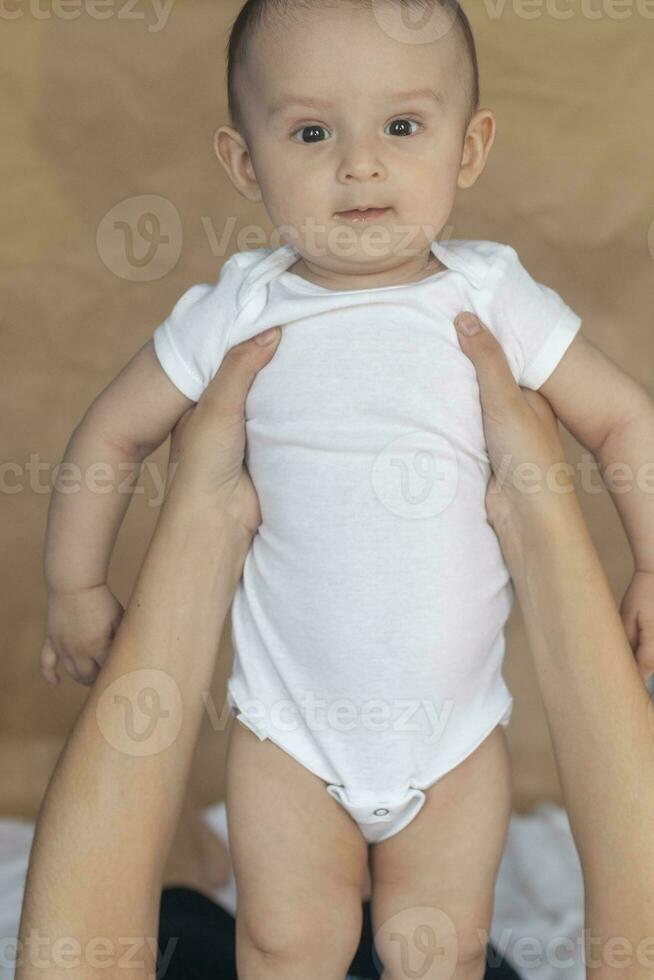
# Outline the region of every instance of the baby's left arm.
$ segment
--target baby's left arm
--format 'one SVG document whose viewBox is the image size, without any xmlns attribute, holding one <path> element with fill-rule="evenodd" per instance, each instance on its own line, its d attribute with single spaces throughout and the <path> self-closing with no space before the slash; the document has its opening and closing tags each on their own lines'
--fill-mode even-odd
<svg viewBox="0 0 654 980">
<path fill-rule="evenodd" d="M 613 499 L 630 542 L 635 562 L 635 573 L 619 608 L 628 637 L 644 679 L 654 672 L 654 402 L 645 389 L 619 368 L 584 336 L 578 332 L 559 364 L 538 390 L 548 401 L 565 426 L 585 448 L 595 456 Z"/>
</svg>

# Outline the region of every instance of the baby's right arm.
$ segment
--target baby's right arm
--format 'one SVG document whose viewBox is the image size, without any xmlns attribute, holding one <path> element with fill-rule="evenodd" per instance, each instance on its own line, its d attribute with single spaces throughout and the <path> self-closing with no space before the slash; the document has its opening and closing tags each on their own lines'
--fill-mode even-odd
<svg viewBox="0 0 654 980">
<path fill-rule="evenodd" d="M 126 512 L 144 459 L 164 441 L 178 420 L 194 402 L 178 390 L 161 367 L 151 338 L 94 400 L 69 438 L 63 462 L 76 465 L 74 489 L 66 492 L 65 473 L 55 483 L 50 502 L 45 540 L 43 572 L 47 591 L 46 633 L 41 655 L 41 668 L 49 683 L 59 683 L 55 667 L 58 657 L 73 659 L 64 661 L 72 677 L 86 684 L 93 683 L 104 661 L 124 611 L 106 583 L 108 568 L 117 533 Z M 104 464 L 94 473 L 94 464 Z"/>
</svg>

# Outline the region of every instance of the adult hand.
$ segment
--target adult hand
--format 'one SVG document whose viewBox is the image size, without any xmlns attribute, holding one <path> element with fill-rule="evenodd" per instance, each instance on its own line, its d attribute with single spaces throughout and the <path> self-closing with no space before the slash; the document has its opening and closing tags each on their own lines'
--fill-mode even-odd
<svg viewBox="0 0 654 980">
<path fill-rule="evenodd" d="M 246 440 L 244 407 L 247 394 L 256 375 L 272 358 L 281 337 L 281 328 L 275 327 L 233 347 L 226 354 L 217 373 L 205 390 L 197 404 L 189 409 L 178 421 L 172 432 L 166 488 L 166 500 L 170 495 L 170 491 L 202 506 L 218 507 L 241 533 L 251 540 L 262 520 L 257 493 L 244 464 L 244 456 Z"/>
<path fill-rule="evenodd" d="M 570 494 L 575 492 L 571 477 L 572 467 L 565 461 L 565 452 L 560 437 L 557 419 L 546 399 L 533 390 L 521 388 L 515 381 L 501 346 L 494 336 L 474 314 L 465 311 L 454 319 L 461 348 L 474 364 L 478 380 L 488 454 L 493 472 L 487 488 L 486 504 L 489 521 L 498 533 L 503 531 L 514 515 L 534 506 L 533 500 L 554 492 Z M 467 334 L 465 330 L 466 323 L 477 328 L 475 333 Z M 557 474 L 563 470 L 567 479 L 560 481 Z"/>
</svg>

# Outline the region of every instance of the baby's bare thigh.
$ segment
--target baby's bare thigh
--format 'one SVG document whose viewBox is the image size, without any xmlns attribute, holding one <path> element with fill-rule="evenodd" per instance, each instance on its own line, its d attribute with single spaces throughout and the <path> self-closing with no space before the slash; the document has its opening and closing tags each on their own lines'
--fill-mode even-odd
<svg viewBox="0 0 654 980">
<path fill-rule="evenodd" d="M 477 932 L 487 930 L 491 923 L 495 880 L 506 842 L 512 802 L 510 762 L 504 729 L 498 725 L 478 748 L 459 765 L 426 790 L 427 801 L 412 822 L 397 834 L 371 847 L 370 862 L 372 881 L 371 913 L 374 932 L 389 925 L 389 933 L 398 936 L 406 919 L 408 938 L 421 926 L 438 933 L 451 922 L 462 959 L 474 959 L 476 951 L 482 951 Z M 421 922 L 418 909 L 427 907 L 440 910 L 429 921 Z M 419 918 L 412 922 L 408 909 L 415 909 Z"/>
<path fill-rule="evenodd" d="M 346 946 L 348 933 L 360 931 L 361 894 L 366 881 L 368 849 L 355 824 L 341 806 L 326 792 L 325 783 L 269 739 L 261 740 L 238 719 L 231 719 L 226 764 L 227 816 L 231 856 L 236 879 L 239 929 L 247 931 L 249 941 L 263 949 L 297 949 L 302 942 L 320 945 L 319 931 L 343 936 Z"/>
</svg>

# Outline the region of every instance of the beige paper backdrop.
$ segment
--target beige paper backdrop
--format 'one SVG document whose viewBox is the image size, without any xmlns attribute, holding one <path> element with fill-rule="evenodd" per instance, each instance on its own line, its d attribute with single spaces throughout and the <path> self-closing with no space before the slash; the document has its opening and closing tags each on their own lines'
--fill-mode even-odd
<svg viewBox="0 0 654 980">
<path fill-rule="evenodd" d="M 0 322 L 2 461 L 0 523 L 2 648 L 0 698 L 0 814 L 33 817 L 64 738 L 88 692 L 64 674 L 59 690 L 49 688 L 38 669 L 46 603 L 40 568 L 49 488 L 70 433 L 90 402 L 143 343 L 190 283 L 213 280 L 231 252 L 267 242 L 237 240 L 238 230 L 251 224 L 272 230 L 262 206 L 245 203 L 232 188 L 212 152 L 212 131 L 227 118 L 224 85 L 224 51 L 228 27 L 240 7 L 238 0 L 179 0 L 166 10 L 148 3 L 69 1 L 52 7 L 44 0 L 6 0 L 0 10 L 4 179 L 0 183 L 2 312 Z M 476 188 L 461 195 L 450 223 L 454 237 L 486 238 L 512 243 L 533 275 L 558 290 L 584 318 L 584 333 L 652 392 L 653 355 L 654 143 L 652 137 L 654 9 L 644 1 L 527 2 L 467 3 L 479 45 L 483 102 L 496 111 L 500 130 L 486 173 Z M 505 676 L 517 699 L 509 735 L 515 770 L 515 806 L 523 812 L 539 800 L 561 798 L 545 717 L 517 606 L 511 619 Z M 160 495 L 152 473 L 165 474 L 167 443 L 149 458 L 116 545 L 110 576 L 111 587 L 126 605 L 155 523 Z M 629 547 L 609 494 L 582 495 L 582 505 L 618 602 L 633 571 Z M 207 713 L 190 784 L 200 803 L 223 797 L 224 724 Z M 226 625 L 211 697 L 220 717 L 232 652 Z M 144 211 L 155 211 L 170 242 L 157 241 L 155 228 L 145 223 L 134 237 L 132 258 L 125 250 L 129 234 L 114 227 L 116 220 L 134 224 Z M 577 462 L 582 448 L 565 433 L 570 461 Z M 120 203 L 142 194 L 165 198 L 132 206 Z M 148 263 L 148 239 L 155 232 L 156 259 Z"/>
</svg>

